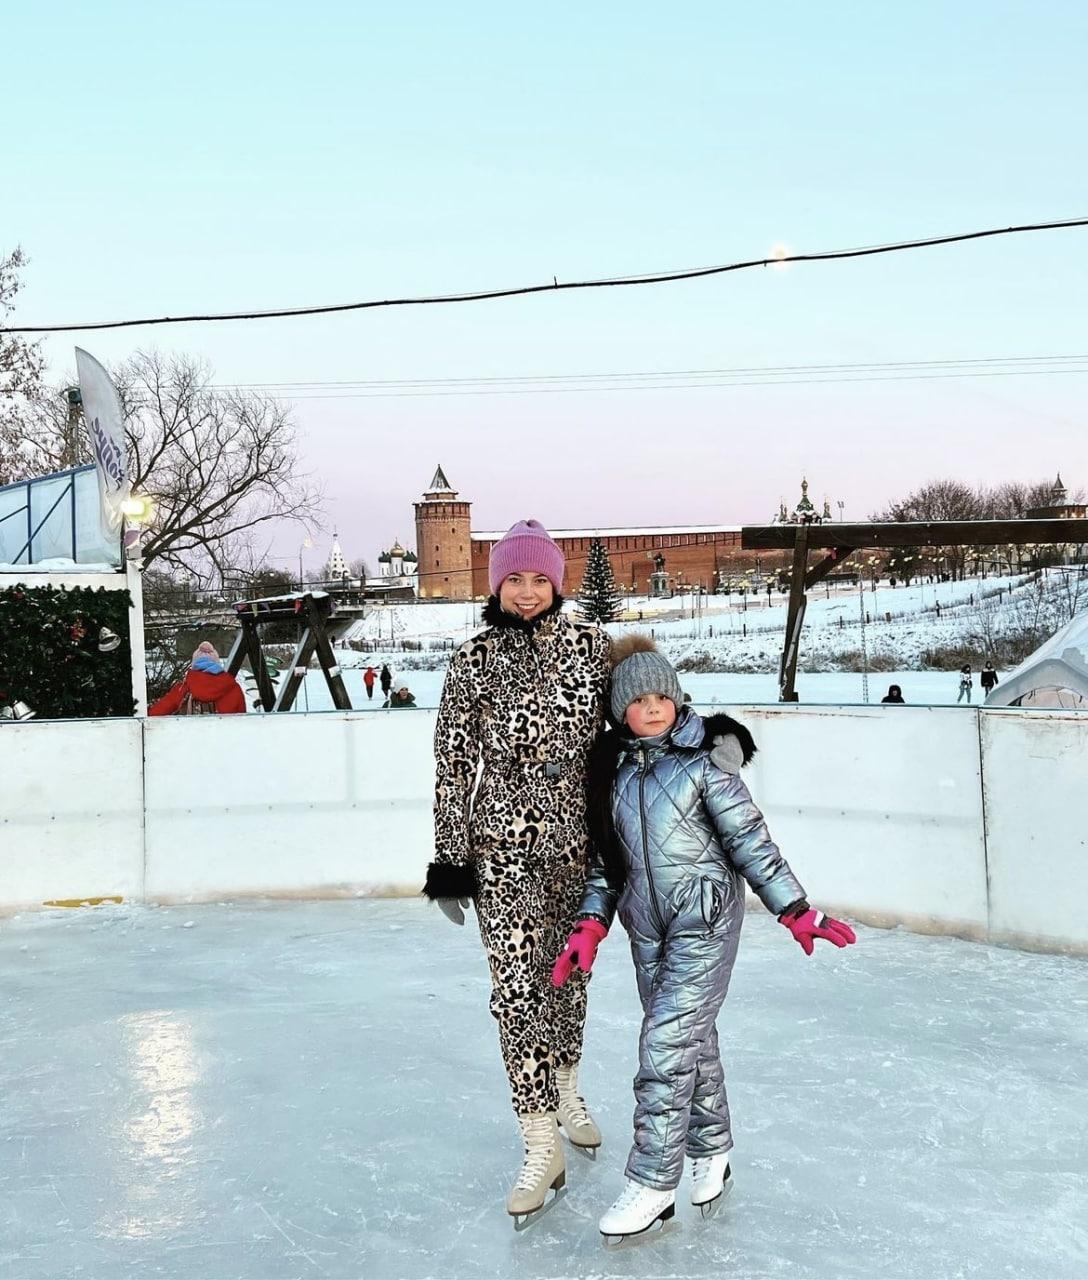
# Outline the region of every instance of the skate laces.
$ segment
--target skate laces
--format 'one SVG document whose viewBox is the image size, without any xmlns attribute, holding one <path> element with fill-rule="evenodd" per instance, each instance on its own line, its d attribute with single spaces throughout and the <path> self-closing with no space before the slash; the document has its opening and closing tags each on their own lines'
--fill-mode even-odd
<svg viewBox="0 0 1088 1280">
<path fill-rule="evenodd" d="M 544 1176 L 552 1157 L 554 1148 L 552 1142 L 537 1144 L 532 1142 L 533 1138 L 542 1139 L 551 1138 L 550 1126 L 546 1123 L 523 1123 L 523 1135 L 525 1143 L 524 1163 L 515 1184 L 516 1190 L 533 1190 Z"/>
<path fill-rule="evenodd" d="M 590 1125 L 590 1118 L 587 1105 L 582 1097 L 576 1093 L 568 1093 L 562 1099 L 567 1116 L 575 1127 Z"/>
<path fill-rule="evenodd" d="M 717 1156 L 706 1156 L 704 1157 L 694 1157 L 692 1161 L 692 1176 L 694 1181 L 698 1182 L 708 1177 L 712 1170 L 714 1160 L 721 1158 Z M 723 1176 L 725 1170 L 729 1168 L 729 1163 L 727 1158 L 723 1166 Z"/>
<path fill-rule="evenodd" d="M 561 1104 L 573 1126 L 578 1127 L 591 1125 L 591 1120 L 585 1100 L 576 1090 L 576 1077 L 572 1071 L 565 1072 L 561 1067 L 557 1077 Z"/>
<path fill-rule="evenodd" d="M 652 1199 L 662 1193 L 638 1183 L 628 1180 L 620 1196 L 613 1207 L 617 1212 L 637 1205 L 647 1199 Z"/>
</svg>

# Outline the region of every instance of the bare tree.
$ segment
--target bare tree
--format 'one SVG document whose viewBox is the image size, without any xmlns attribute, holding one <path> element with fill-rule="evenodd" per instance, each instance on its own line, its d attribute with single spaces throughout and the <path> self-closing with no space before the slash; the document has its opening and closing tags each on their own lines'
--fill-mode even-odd
<svg viewBox="0 0 1088 1280">
<path fill-rule="evenodd" d="M 27 421 L 41 396 L 44 361 L 38 344 L 28 342 L 20 335 L 0 331 L 0 485 L 43 472 L 37 470 L 33 447 L 27 440 Z M 0 322 L 14 310 L 14 299 L 21 287 L 20 272 L 27 262 L 20 247 L 0 259 Z M 47 465 L 42 471 L 55 469 Z"/>
<path fill-rule="evenodd" d="M 156 509 L 144 542 L 144 564 L 168 575 L 189 577 L 202 586 L 221 581 L 239 565 L 253 560 L 253 542 L 264 526 L 289 520 L 316 521 L 321 495 L 300 468 L 295 430 L 288 409 L 271 397 L 247 391 L 212 389 L 210 367 L 192 357 L 141 351 L 110 372 L 121 396 L 129 454 L 129 472 L 135 491 L 149 494 Z M 59 392 L 36 402 L 23 454 L 46 464 L 30 474 L 52 469 L 72 444 L 67 402 Z M 70 466 L 91 456 L 83 432 Z"/>
<path fill-rule="evenodd" d="M 211 570 L 219 577 L 237 557 L 237 541 L 253 537 L 264 525 L 290 520 L 314 520 L 321 496 L 300 469 L 294 427 L 287 409 L 269 396 L 241 390 L 213 391 L 209 386 L 211 369 L 188 356 L 167 357 L 155 352 L 136 354 L 117 370 L 117 381 L 126 409 L 126 428 L 134 490 L 150 493 L 158 511 L 144 546 L 145 564 L 157 562 L 206 580 Z"/>
<path fill-rule="evenodd" d="M 928 482 L 904 498 L 891 503 L 884 511 L 873 516 L 873 520 L 903 522 L 962 521 L 980 519 L 980 498 L 978 493 L 962 482 L 948 479 Z M 954 577 L 963 577 L 967 553 L 967 548 L 949 546 L 935 546 L 929 549 L 937 559 L 944 562 Z M 918 570 L 917 560 L 912 558 L 911 569 L 916 574 Z"/>
<path fill-rule="evenodd" d="M 357 579 L 364 583 L 370 576 L 370 571 L 367 563 L 364 559 L 358 558 L 351 561 L 349 567 L 349 571 L 353 579 Z"/>
</svg>

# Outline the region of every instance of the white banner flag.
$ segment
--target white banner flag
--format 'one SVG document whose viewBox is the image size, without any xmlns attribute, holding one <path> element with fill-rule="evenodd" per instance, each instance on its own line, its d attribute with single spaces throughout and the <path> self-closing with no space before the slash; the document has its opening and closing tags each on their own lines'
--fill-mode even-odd
<svg viewBox="0 0 1088 1280">
<path fill-rule="evenodd" d="M 76 347 L 75 354 L 85 422 L 93 449 L 99 486 L 102 530 L 107 537 L 120 533 L 123 522 L 122 505 L 130 495 L 131 483 L 127 474 L 127 454 L 120 400 L 115 387 L 102 365 L 86 351 Z"/>
</svg>

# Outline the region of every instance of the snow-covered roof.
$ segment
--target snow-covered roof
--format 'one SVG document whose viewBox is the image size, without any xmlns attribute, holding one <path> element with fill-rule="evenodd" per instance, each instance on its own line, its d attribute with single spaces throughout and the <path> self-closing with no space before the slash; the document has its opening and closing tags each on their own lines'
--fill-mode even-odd
<svg viewBox="0 0 1088 1280">
<path fill-rule="evenodd" d="M 1059 707 L 1088 708 L 1088 611 L 1077 615 L 1011 672 L 987 696 L 985 706 Z"/>
<path fill-rule="evenodd" d="M 51 558 L 30 564 L 22 563 L 0 563 L 0 574 L 11 575 L 44 574 L 124 574 L 123 566 L 103 562 L 80 563 L 67 558 Z"/>
<path fill-rule="evenodd" d="M 447 478 L 441 465 L 439 464 L 436 469 L 430 485 L 424 494 L 439 493 L 443 493 L 456 494 Z"/>
<path fill-rule="evenodd" d="M 581 529 L 549 529 L 552 538 L 578 538 L 635 536 L 640 537 L 709 533 L 740 533 L 742 526 L 724 525 L 714 525 L 651 527 L 621 527 L 615 528 L 601 527 Z M 470 535 L 474 541 L 490 542 L 500 540 L 505 535 L 504 531 L 473 531 Z"/>
</svg>

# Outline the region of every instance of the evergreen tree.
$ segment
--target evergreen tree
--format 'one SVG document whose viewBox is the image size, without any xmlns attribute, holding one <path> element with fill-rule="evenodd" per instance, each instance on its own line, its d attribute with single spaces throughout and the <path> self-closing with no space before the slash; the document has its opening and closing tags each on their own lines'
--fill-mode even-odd
<svg viewBox="0 0 1088 1280">
<path fill-rule="evenodd" d="M 578 598 L 578 615 L 585 621 L 604 623 L 614 621 L 621 611 L 622 597 L 616 586 L 614 575 L 610 560 L 601 540 L 595 537 L 591 542 L 587 557 L 584 577 Z"/>
</svg>

